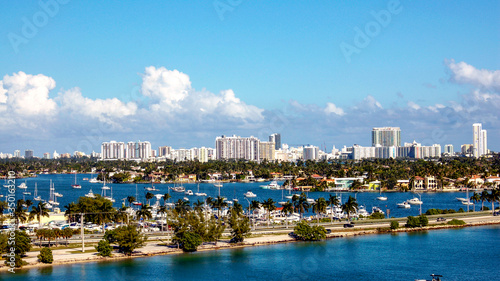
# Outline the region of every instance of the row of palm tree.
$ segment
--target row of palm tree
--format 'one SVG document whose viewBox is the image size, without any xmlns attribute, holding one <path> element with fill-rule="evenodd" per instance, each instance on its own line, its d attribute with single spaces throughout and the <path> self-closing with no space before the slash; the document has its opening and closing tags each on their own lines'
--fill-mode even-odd
<svg viewBox="0 0 500 281">
<path fill-rule="evenodd" d="M 494 189 L 489 192 L 485 190 L 484 190 L 480 193 L 474 192 L 472 196 L 470 197 L 470 201 L 476 203 L 481 202 L 481 210 L 485 209 L 484 208 L 484 202 L 486 201 L 491 203 L 492 205 L 492 210 L 494 213 L 494 203 L 496 202 L 500 202 L 500 189 Z M 474 205 L 474 212 L 475 210 L 475 204 Z"/>
</svg>

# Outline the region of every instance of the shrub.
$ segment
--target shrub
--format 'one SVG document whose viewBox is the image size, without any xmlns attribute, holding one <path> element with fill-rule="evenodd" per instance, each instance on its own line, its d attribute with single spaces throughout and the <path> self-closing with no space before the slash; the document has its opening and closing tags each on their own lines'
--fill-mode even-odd
<svg viewBox="0 0 500 281">
<path fill-rule="evenodd" d="M 394 230 L 399 228 L 399 222 L 395 220 L 393 221 L 391 221 L 390 225 L 390 229 Z"/>
<path fill-rule="evenodd" d="M 426 215 L 423 214 L 417 217 L 409 216 L 407 222 L 405 226 L 408 227 L 412 228 L 416 227 L 427 226 L 428 224 L 428 219 Z"/>
<path fill-rule="evenodd" d="M 326 229 L 322 226 L 316 226 L 312 227 L 305 221 L 300 221 L 294 228 L 294 233 L 296 237 L 296 239 L 300 240 L 309 241 L 316 241 L 327 238 L 326 237 Z"/>
<path fill-rule="evenodd" d="M 11 267 L 13 266 L 17 268 L 21 268 L 23 266 L 28 264 L 26 261 L 22 260 L 21 256 L 16 254 L 15 255 L 14 257 L 5 256 L 5 265 Z"/>
<path fill-rule="evenodd" d="M 48 248 L 42 248 L 39 255 L 37 256 L 40 262 L 45 263 L 52 263 L 53 261 L 53 257 L 52 250 Z"/>
<path fill-rule="evenodd" d="M 449 225 L 463 225 L 467 224 L 462 220 L 454 219 L 451 220 L 446 223 Z"/>
<path fill-rule="evenodd" d="M 458 213 L 464 213 L 465 212 L 463 208 L 460 208 L 458 211 Z"/>
<path fill-rule="evenodd" d="M 119 247 L 120 252 L 130 256 L 135 249 L 143 246 L 146 240 L 145 236 L 140 234 L 136 227 L 132 225 L 127 226 L 122 226 L 117 228 L 115 233 L 114 238 Z"/>
<path fill-rule="evenodd" d="M 179 242 L 181 243 L 179 243 L 181 247 L 184 252 L 192 252 L 197 251 L 197 247 L 202 244 L 202 239 L 200 235 L 196 233 L 189 231 L 185 231 L 187 232 L 184 232 Z"/>
<path fill-rule="evenodd" d="M 95 246 L 95 248 L 100 256 L 105 257 L 110 257 L 112 252 L 112 248 L 107 240 L 104 239 L 100 241 L 99 242 L 97 246 Z"/>
<path fill-rule="evenodd" d="M 372 219 L 384 219 L 385 217 L 385 215 L 383 213 L 379 212 L 374 212 L 367 218 Z"/>
</svg>

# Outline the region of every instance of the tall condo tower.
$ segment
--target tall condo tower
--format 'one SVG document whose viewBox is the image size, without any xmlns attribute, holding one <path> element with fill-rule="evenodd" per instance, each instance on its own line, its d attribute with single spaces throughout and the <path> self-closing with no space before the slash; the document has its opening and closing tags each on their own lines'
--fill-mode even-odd
<svg viewBox="0 0 500 281">
<path fill-rule="evenodd" d="M 394 146 L 398 147 L 401 146 L 401 131 L 399 127 L 380 127 L 378 128 L 373 128 L 372 133 L 372 146 Z"/>
<path fill-rule="evenodd" d="M 488 151 L 487 146 L 487 131 L 482 129 L 482 124 L 480 123 L 474 123 L 473 126 L 473 156 L 477 158 L 487 154 Z"/>
</svg>

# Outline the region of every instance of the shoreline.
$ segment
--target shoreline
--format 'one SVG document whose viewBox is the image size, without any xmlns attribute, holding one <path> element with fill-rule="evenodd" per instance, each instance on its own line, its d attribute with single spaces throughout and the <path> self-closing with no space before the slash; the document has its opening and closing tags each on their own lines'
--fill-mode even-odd
<svg viewBox="0 0 500 281">
<path fill-rule="evenodd" d="M 36 257 L 39 252 L 29 252 L 27 257 L 23 259 L 30 263 L 20 268 L 16 268 L 16 271 L 22 271 L 53 266 L 77 264 L 93 262 L 113 262 L 128 259 L 167 255 L 176 255 L 185 253 L 181 249 L 173 248 L 169 246 L 158 245 L 157 241 L 138 249 L 130 257 L 120 253 L 113 253 L 113 257 L 98 257 L 96 252 L 61 254 L 63 252 L 71 252 L 79 249 L 71 248 L 54 250 L 54 262 L 51 264 L 40 263 Z M 439 224 L 416 228 L 401 228 L 394 230 L 387 229 L 382 231 L 378 228 L 372 229 L 362 229 L 343 231 L 333 231 L 327 235 L 326 239 L 334 239 L 345 238 L 369 235 L 401 233 L 410 232 L 422 232 L 426 231 L 470 227 L 493 225 L 500 225 L 500 218 L 496 217 L 491 217 L 490 221 L 482 221 L 466 223 L 465 225 L 453 225 Z M 257 237 L 246 238 L 244 242 L 237 244 L 231 244 L 226 241 L 218 241 L 217 245 L 211 244 L 202 245 L 198 248 L 198 252 L 245 248 L 287 243 L 302 242 L 291 237 L 286 234 L 269 234 Z M 1 264 L 0 272 L 5 273 L 10 267 Z M 94 247 L 88 249 L 91 251 Z"/>
</svg>

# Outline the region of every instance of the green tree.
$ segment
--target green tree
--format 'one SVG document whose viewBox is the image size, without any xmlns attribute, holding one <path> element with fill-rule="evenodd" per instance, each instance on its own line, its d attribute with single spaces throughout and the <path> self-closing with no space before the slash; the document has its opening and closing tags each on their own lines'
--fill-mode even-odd
<svg viewBox="0 0 500 281">
<path fill-rule="evenodd" d="M 328 201 L 329 204 L 331 208 L 331 222 L 333 223 L 334 206 L 338 206 L 340 205 L 340 201 L 338 197 L 333 195 L 330 195 Z"/>
<path fill-rule="evenodd" d="M 275 203 L 273 199 L 272 198 L 268 198 L 268 199 L 262 202 L 261 204 L 264 209 L 267 210 L 268 214 L 267 218 L 268 222 L 268 227 L 270 223 L 270 213 L 276 209 Z"/>
<path fill-rule="evenodd" d="M 44 202 L 39 202 L 37 206 L 32 206 L 32 210 L 29 214 L 29 220 L 33 220 L 36 216 L 38 223 L 39 227 L 41 227 L 41 217 L 49 217 L 49 209 L 46 208 Z"/>
<path fill-rule="evenodd" d="M 328 205 L 327 201 L 323 197 L 319 197 L 313 204 L 313 212 L 316 213 L 317 218 L 317 222 L 319 225 L 319 218 L 321 214 L 326 212 L 326 209 Z"/>
<path fill-rule="evenodd" d="M 250 235 L 250 230 L 251 230 L 249 221 L 248 217 L 244 216 L 242 213 L 237 210 L 233 208 L 231 211 L 231 215 L 229 220 L 229 224 L 231 228 L 231 233 L 232 237 L 231 242 L 235 243 L 242 242 L 246 236 Z"/>
<path fill-rule="evenodd" d="M 292 200 L 295 210 L 298 210 L 300 215 L 301 220 L 304 212 L 307 212 L 310 206 L 311 205 L 307 202 L 307 198 L 305 193 L 301 193 L 300 196 L 296 195 L 293 195 Z"/>
<path fill-rule="evenodd" d="M 358 204 L 355 198 L 351 196 L 350 195 L 348 199 L 342 206 L 341 205 L 342 211 L 346 213 L 348 217 L 348 221 L 350 222 L 350 214 L 354 213 L 356 212 L 358 208 Z"/>
<path fill-rule="evenodd" d="M 293 213 L 293 204 L 291 202 L 287 201 L 283 206 L 282 212 L 283 212 L 285 216 L 285 221 L 286 227 L 288 230 L 288 215 Z"/>
<path fill-rule="evenodd" d="M 326 229 L 322 226 L 315 226 L 311 227 L 307 221 L 300 221 L 294 228 L 294 232 L 296 239 L 300 240 L 309 241 L 316 241 L 327 238 L 326 237 Z"/>
<path fill-rule="evenodd" d="M 151 210 L 152 208 L 148 205 L 142 205 L 140 209 L 136 211 L 135 215 L 137 220 L 145 220 L 152 219 L 152 215 Z"/>
<path fill-rule="evenodd" d="M 399 228 L 399 222 L 395 220 L 393 220 L 392 222 L 391 220 L 390 227 L 392 230 L 395 230 Z"/>
<path fill-rule="evenodd" d="M 48 248 L 42 248 L 39 255 L 37 256 L 40 262 L 45 263 L 47 263 L 51 264 L 53 261 L 53 257 L 52 250 Z"/>
<path fill-rule="evenodd" d="M 104 240 L 100 240 L 97 246 L 95 246 L 96 251 L 97 251 L 99 256 L 106 257 L 110 257 L 112 254 L 112 249 L 113 249 L 109 243 L 106 239 L 102 239 Z"/>
<path fill-rule="evenodd" d="M 117 244 L 120 252 L 126 255 L 130 256 L 134 250 L 141 247 L 145 245 L 146 237 L 140 234 L 136 227 L 131 225 L 124 226 L 118 227 L 114 233 L 113 237 Z"/>
<path fill-rule="evenodd" d="M 66 209 L 65 214 L 66 217 L 68 218 L 69 222 L 73 222 L 77 221 L 77 217 L 79 212 L 78 207 L 75 203 L 72 202 L 63 207 Z"/>
<path fill-rule="evenodd" d="M 127 196 L 127 199 L 126 199 L 129 204 L 129 207 L 131 207 L 131 204 L 136 201 L 136 198 L 133 196 Z"/>
<path fill-rule="evenodd" d="M 145 196 L 145 197 L 147 201 L 148 206 L 149 204 L 150 198 L 151 200 L 154 196 L 154 194 L 150 192 L 147 192 Z"/>
<path fill-rule="evenodd" d="M 198 246 L 202 244 L 202 239 L 200 235 L 191 231 L 186 231 L 185 233 L 184 231 L 182 237 L 179 238 L 179 244 L 183 251 L 186 252 L 192 252 L 197 251 Z"/>
<path fill-rule="evenodd" d="M 475 213 L 475 205 L 477 202 L 481 201 L 481 197 L 480 194 L 479 194 L 475 192 L 474 192 L 472 196 L 470 198 L 471 201 L 474 202 L 473 210 Z"/>
</svg>

